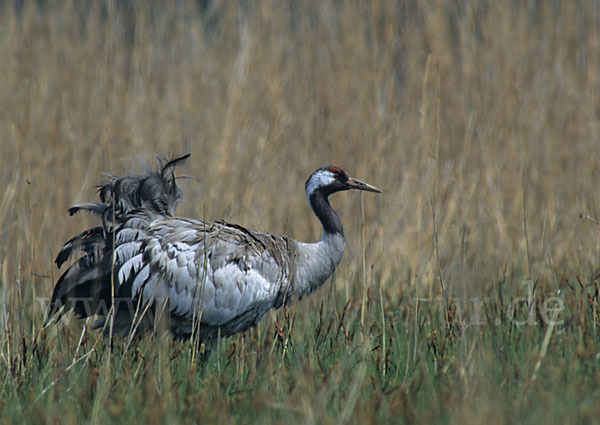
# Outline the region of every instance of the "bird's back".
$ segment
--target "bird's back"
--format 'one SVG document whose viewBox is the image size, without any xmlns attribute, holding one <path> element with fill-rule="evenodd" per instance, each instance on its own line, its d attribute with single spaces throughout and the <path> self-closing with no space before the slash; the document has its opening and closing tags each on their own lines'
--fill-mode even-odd
<svg viewBox="0 0 600 425">
<path fill-rule="evenodd" d="M 296 242 L 284 236 L 253 231 L 223 221 L 208 222 L 179 218 L 165 218 L 146 222 L 145 237 L 130 241 L 124 241 L 116 246 L 115 268 L 118 272 L 117 282 L 121 285 L 118 292 L 124 300 L 136 300 L 141 296 L 142 306 L 167 300 L 171 330 L 178 335 L 191 334 L 194 323 L 200 323 L 200 332 L 204 335 L 219 333 L 223 337 L 245 330 L 255 325 L 269 309 L 280 307 L 284 302 L 294 274 L 294 260 L 297 250 Z"/>
</svg>

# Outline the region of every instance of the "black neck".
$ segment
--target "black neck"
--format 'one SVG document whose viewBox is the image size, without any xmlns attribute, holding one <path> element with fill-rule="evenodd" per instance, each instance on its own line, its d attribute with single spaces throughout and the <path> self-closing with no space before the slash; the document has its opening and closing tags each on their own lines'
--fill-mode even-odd
<svg viewBox="0 0 600 425">
<path fill-rule="evenodd" d="M 316 190 L 310 195 L 309 202 L 315 214 L 321 222 L 325 233 L 332 234 L 337 234 L 344 235 L 342 224 L 340 219 L 328 201 L 328 194 L 324 194 L 320 190 Z"/>
</svg>

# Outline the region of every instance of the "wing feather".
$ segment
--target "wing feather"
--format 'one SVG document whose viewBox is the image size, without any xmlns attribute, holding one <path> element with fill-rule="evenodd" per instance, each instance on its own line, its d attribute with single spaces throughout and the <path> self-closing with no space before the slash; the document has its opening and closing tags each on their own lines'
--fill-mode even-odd
<svg viewBox="0 0 600 425">
<path fill-rule="evenodd" d="M 290 282 L 290 266 L 284 261 L 285 255 L 276 251 L 277 246 L 273 243 L 272 236 L 234 227 L 221 223 L 205 223 L 193 220 L 171 218 L 157 220 L 149 224 L 144 234 L 144 239 L 128 242 L 133 233 L 129 231 L 120 239 L 124 242 L 117 246 L 118 279 L 121 286 L 130 281 L 131 297 L 142 295 L 144 303 L 168 297 L 171 315 L 191 325 L 191 320 L 201 310 L 201 323 L 209 326 L 222 327 L 223 336 L 254 326 L 269 309 L 281 305 L 282 288 Z M 136 227 L 139 220 L 130 220 Z"/>
</svg>

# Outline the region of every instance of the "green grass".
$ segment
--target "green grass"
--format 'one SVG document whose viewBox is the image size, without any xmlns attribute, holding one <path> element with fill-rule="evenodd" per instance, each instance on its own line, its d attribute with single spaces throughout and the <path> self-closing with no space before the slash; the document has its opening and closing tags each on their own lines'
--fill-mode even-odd
<svg viewBox="0 0 600 425">
<path fill-rule="evenodd" d="M 594 423 L 598 413 L 600 366 L 597 321 L 599 303 L 594 284 L 589 290 L 565 281 L 560 286 L 567 308 L 556 316 L 557 326 L 545 326 L 541 310 L 544 300 L 555 294 L 541 283 L 537 285 L 532 301 L 532 323 L 527 325 L 529 304 L 520 300 L 511 314 L 512 294 L 528 295 L 513 282 L 482 298 L 478 318 L 472 300 L 450 300 L 446 311 L 440 294 L 431 302 L 407 293 L 405 298 L 390 300 L 383 291 L 379 298 L 380 283 L 374 281 L 362 328 L 360 297 L 325 296 L 319 301 L 303 301 L 262 321 L 258 328 L 222 342 L 204 364 L 193 361 L 191 343 L 149 336 L 125 352 L 123 339 L 115 338 L 110 352 L 107 340 L 89 333 L 78 348 L 78 334 L 58 326 L 18 341 L 9 335 L 3 348 L 2 416 L 9 421 L 63 423 L 86 421 L 101 423 L 193 423 L 197 422 L 244 423 L 316 422 L 321 423 L 389 422 L 394 423 L 448 423 L 490 421 L 497 423 L 518 423 L 563 422 Z M 546 336 L 550 337 L 545 353 L 542 348 Z"/>
<path fill-rule="evenodd" d="M 376 1 L 305 2 L 153 1 L 62 2 L 5 2 L 0 4 L 0 346 L 0 423 L 446 423 L 450 424 L 595 423 L 600 415 L 599 333 L 600 183 L 600 19 L 596 2 Z M 68 217 L 66 209 L 73 202 L 93 199 L 102 172 L 121 173 L 137 167 L 136 158 L 193 153 L 182 172 L 193 179 L 179 180 L 186 197 L 177 214 L 206 219 L 223 218 L 255 229 L 286 234 L 304 242 L 318 239 L 321 229 L 306 203 L 302 184 L 318 166 L 334 164 L 384 190 L 380 196 L 337 195 L 331 199 L 344 224 L 348 249 L 334 279 L 310 297 L 265 317 L 256 329 L 223 341 L 204 363 L 196 363 L 190 343 L 148 336 L 126 349 L 122 339 L 106 340 L 74 319 L 42 328 L 47 300 L 60 273 L 52 262 L 62 243 L 93 222 L 91 216 Z M 564 302 L 555 326 L 548 326 L 544 303 Z"/>
</svg>

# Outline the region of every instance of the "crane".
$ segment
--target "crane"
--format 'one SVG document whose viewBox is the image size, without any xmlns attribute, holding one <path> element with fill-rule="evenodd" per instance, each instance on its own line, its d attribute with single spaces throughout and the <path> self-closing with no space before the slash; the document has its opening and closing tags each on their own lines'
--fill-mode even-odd
<svg viewBox="0 0 600 425">
<path fill-rule="evenodd" d="M 322 237 L 317 243 L 302 243 L 284 235 L 260 232 L 221 220 L 212 222 L 174 216 L 182 194 L 177 184 L 173 169 L 188 158 L 189 154 L 170 160 L 160 159 L 158 169 L 144 174 L 108 177 L 108 181 L 98 187 L 100 202 L 77 203 L 69 208 L 70 216 L 84 210 L 100 217 L 101 223 L 82 232 L 65 243 L 55 261 L 59 268 L 74 255 L 81 253 L 79 258 L 62 274 L 55 286 L 46 323 L 68 311 L 72 311 L 81 318 L 98 317 L 92 327 L 106 329 L 112 314 L 111 332 L 130 333 L 146 319 L 159 311 L 167 311 L 168 328 L 174 336 L 187 337 L 196 330 L 199 337 L 208 343 L 246 330 L 256 325 L 267 312 L 311 293 L 323 284 L 340 263 L 345 247 L 344 233 L 341 221 L 327 198 L 336 192 L 352 189 L 382 193 L 379 189 L 347 175 L 341 168 L 330 166 L 319 168 L 306 180 L 305 189 L 308 203 L 322 225 Z"/>
</svg>

